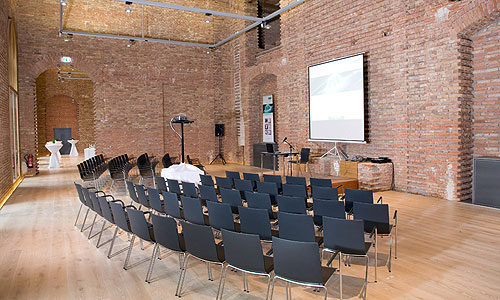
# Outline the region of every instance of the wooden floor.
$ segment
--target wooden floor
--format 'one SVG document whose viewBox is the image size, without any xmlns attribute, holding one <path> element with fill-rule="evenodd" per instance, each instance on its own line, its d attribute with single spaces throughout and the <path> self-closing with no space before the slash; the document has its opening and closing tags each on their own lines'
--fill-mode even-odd
<svg viewBox="0 0 500 300">
<path fill-rule="evenodd" d="M 96 239 L 90 240 L 73 226 L 79 203 L 73 183 L 78 177 L 75 166 L 78 160 L 63 157 L 61 170 L 46 170 L 48 159 L 44 160 L 39 176 L 25 179 L 0 212 L 0 298 L 5 299 L 173 299 L 179 271 L 176 256 L 168 256 L 157 262 L 153 276 L 157 280 L 150 284 L 144 282 L 148 263 L 140 264 L 127 271 L 122 269 L 125 252 L 110 259 L 105 258 L 108 245 L 95 249 Z M 399 248 L 398 259 L 393 261 L 393 270 L 390 274 L 385 266 L 388 250 L 388 239 L 383 239 L 380 244 L 379 264 L 378 283 L 368 283 L 368 299 L 500 299 L 500 210 L 391 191 L 382 193 L 385 202 L 389 203 L 392 211 L 397 208 L 399 215 Z M 214 268 L 214 282 L 207 281 L 206 265 L 192 260 L 186 276 L 183 299 L 215 299 L 219 271 Z M 265 299 L 266 279 L 250 276 L 249 283 L 250 293 L 242 292 L 241 273 L 228 272 L 224 299 Z M 352 267 L 344 269 L 344 298 L 358 299 L 362 286 L 363 266 L 354 261 Z M 308 288 L 292 287 L 293 299 L 323 299 L 321 295 Z M 226 165 L 209 167 L 209 173 L 220 174 L 225 169 L 244 171 L 256 171 L 253 167 Z M 132 262 L 137 262 L 150 256 L 153 247 L 146 245 L 144 252 L 137 246 L 132 254 Z M 338 278 L 334 277 L 329 284 L 330 299 L 338 298 Z M 278 282 L 274 299 L 285 299 L 284 283 Z M 127 245 L 126 235 L 122 234 L 115 247 L 119 249 Z M 373 282 L 373 268 L 369 268 L 369 280 Z M 104 237 L 109 238 L 112 232 L 108 230 Z"/>
</svg>

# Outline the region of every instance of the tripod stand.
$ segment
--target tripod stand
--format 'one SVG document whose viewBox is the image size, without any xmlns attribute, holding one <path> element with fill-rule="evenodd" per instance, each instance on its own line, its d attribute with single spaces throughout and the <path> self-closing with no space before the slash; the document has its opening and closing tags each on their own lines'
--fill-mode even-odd
<svg viewBox="0 0 500 300">
<path fill-rule="evenodd" d="M 210 163 L 210 165 L 211 165 L 219 158 L 221 161 L 224 166 L 226 163 L 226 162 L 222 154 L 222 147 L 221 140 L 221 136 L 218 136 L 218 146 L 219 152 L 215 157 Z"/>
</svg>

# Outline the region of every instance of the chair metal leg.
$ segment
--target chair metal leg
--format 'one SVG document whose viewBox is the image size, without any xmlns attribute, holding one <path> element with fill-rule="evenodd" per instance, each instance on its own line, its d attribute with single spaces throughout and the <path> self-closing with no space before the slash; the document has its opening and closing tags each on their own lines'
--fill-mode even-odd
<svg viewBox="0 0 500 300">
<path fill-rule="evenodd" d="M 131 254 L 133 247 L 133 245 L 135 240 L 135 236 L 134 234 L 130 242 L 130 244 L 128 250 L 128 251 L 124 265 L 123 269 L 127 270 L 128 266 L 128 264 Z"/>
<path fill-rule="evenodd" d="M 221 268 L 221 272 L 220 276 L 219 285 L 216 297 L 216 299 L 222 299 L 221 287 L 223 283 L 224 279 L 224 265 L 222 262 Z"/>
<path fill-rule="evenodd" d="M 223 295 L 223 293 L 225 285 L 225 281 L 227 269 L 229 266 L 230 265 L 224 266 L 223 264 L 222 268 L 222 272 L 221 281 L 219 285 L 219 292 L 218 290 L 219 299 L 222 299 Z"/>
<path fill-rule="evenodd" d="M 77 216 L 75 220 L 74 226 L 78 225 L 77 224 L 78 219 L 81 212 L 81 211 L 83 204 L 84 203 L 81 203 L 80 208 L 79 208 Z"/>
<path fill-rule="evenodd" d="M 324 286 L 323 288 L 325 291 L 325 293 L 324 300 L 327 300 L 328 296 L 328 291 L 327 287 Z"/>
<path fill-rule="evenodd" d="M 247 276 L 246 272 L 242 272 L 243 286 L 243 291 L 249 293 L 248 286 Z"/>
<path fill-rule="evenodd" d="M 159 245 L 156 243 L 153 249 L 153 251 L 149 267 L 147 273 L 146 280 L 144 280 L 148 283 L 151 283 L 151 278 L 154 266 L 154 264 L 156 260 L 157 252 L 161 252 L 159 250 Z"/>
<path fill-rule="evenodd" d="M 343 294 L 342 271 L 341 267 L 342 263 L 342 252 L 339 252 L 339 288 L 340 300 L 344 299 L 343 298 Z M 326 297 L 325 298 L 326 300 Z"/>
<path fill-rule="evenodd" d="M 90 208 L 87 208 L 87 210 L 83 221 L 82 226 L 80 231 L 83 232 L 84 230 L 84 228 L 88 214 L 90 210 Z"/>
<path fill-rule="evenodd" d="M 395 257 L 393 258 L 397 259 L 397 227 L 398 226 L 394 227 L 395 232 L 394 235 L 394 239 L 395 245 L 394 243 L 395 249 Z"/>
<path fill-rule="evenodd" d="M 99 234 L 98 240 L 96 246 L 96 248 L 99 248 L 100 246 L 100 242 L 104 229 L 105 231 L 106 219 L 103 219 L 103 224 L 101 230 Z"/>
<path fill-rule="evenodd" d="M 370 256 L 366 255 L 366 262 L 365 279 L 365 283 L 364 294 L 364 298 L 362 299 L 366 300 L 367 293 L 368 279 L 368 271 L 369 261 L 369 257 Z"/>
<path fill-rule="evenodd" d="M 291 288 L 291 284 L 289 283 L 287 283 L 288 292 L 289 298 L 287 299 L 292 300 Z"/>
<path fill-rule="evenodd" d="M 377 239 L 378 235 L 376 227 L 375 230 L 375 282 L 377 282 L 377 274 L 378 258 L 378 243 Z"/>
<path fill-rule="evenodd" d="M 276 278 L 277 277 L 273 276 L 272 281 L 271 292 L 269 300 L 272 300 L 273 296 L 274 288 L 275 284 L 275 280 Z"/>
<path fill-rule="evenodd" d="M 89 240 L 91 237 L 91 236 L 95 222 L 97 217 L 97 212 L 94 217 L 94 219 L 92 225 L 91 225 L 88 237 Z"/>
<path fill-rule="evenodd" d="M 391 233 L 390 238 L 390 245 L 389 256 L 388 267 L 388 271 L 391 272 L 392 268 L 392 252 L 393 238 Z"/>
<path fill-rule="evenodd" d="M 114 244 L 114 242 L 116 238 L 117 234 L 119 230 L 119 227 L 117 226 L 113 235 L 113 238 L 112 238 L 110 246 L 107 257 L 109 258 L 107 259 L 111 258 L 111 255 Z"/>
<path fill-rule="evenodd" d="M 211 264 L 207 262 L 206 265 L 207 265 L 208 279 L 209 281 L 213 281 L 213 279 L 211 269 Z"/>
<path fill-rule="evenodd" d="M 269 294 L 271 281 L 271 275 L 268 274 L 268 282 L 267 287 L 266 300 L 270 299 L 269 298 Z"/>
<path fill-rule="evenodd" d="M 188 263 L 188 260 L 190 256 L 188 253 L 184 259 L 184 264 L 182 272 L 181 270 L 181 275 L 179 279 L 178 287 L 178 291 L 176 292 L 176 296 L 181 297 L 182 287 L 184 282 L 185 276 L 186 271 Z"/>
<path fill-rule="evenodd" d="M 182 270 L 183 262 L 183 256 L 185 256 L 185 254 L 183 253 L 179 253 L 179 269 Z"/>
</svg>

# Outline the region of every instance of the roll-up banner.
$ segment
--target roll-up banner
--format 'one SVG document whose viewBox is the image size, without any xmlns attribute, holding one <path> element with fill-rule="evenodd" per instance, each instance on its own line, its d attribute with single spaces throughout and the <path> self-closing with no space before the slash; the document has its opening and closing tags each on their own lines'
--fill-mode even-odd
<svg viewBox="0 0 500 300">
<path fill-rule="evenodd" d="M 268 95 L 263 97 L 263 143 L 273 143 L 275 142 L 274 137 L 274 114 L 273 97 L 272 95 Z"/>
</svg>

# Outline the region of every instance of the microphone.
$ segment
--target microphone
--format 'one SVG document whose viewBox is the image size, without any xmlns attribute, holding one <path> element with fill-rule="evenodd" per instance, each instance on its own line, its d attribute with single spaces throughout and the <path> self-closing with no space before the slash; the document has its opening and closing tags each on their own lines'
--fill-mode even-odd
<svg viewBox="0 0 500 300">
<path fill-rule="evenodd" d="M 287 137 L 284 138 L 282 143 L 285 143 L 287 141 Z"/>
</svg>

